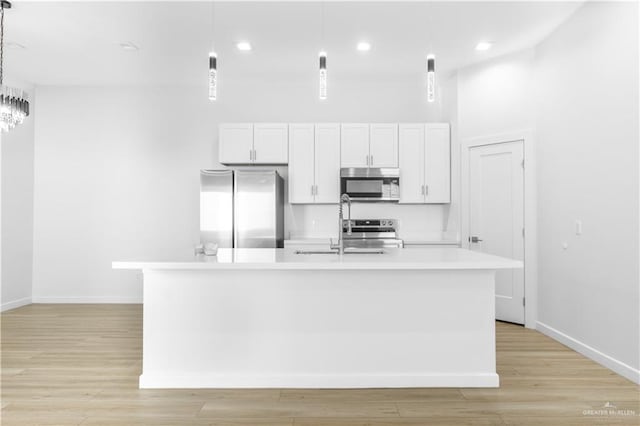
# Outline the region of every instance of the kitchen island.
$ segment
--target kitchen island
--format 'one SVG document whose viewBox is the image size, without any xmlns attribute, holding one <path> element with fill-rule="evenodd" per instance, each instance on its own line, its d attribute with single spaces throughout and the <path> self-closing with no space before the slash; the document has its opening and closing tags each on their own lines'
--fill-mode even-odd
<svg viewBox="0 0 640 426">
<path fill-rule="evenodd" d="M 522 262 L 455 248 L 426 248 L 422 249 L 386 249 L 384 254 L 300 254 L 290 249 L 219 249 L 217 256 L 186 256 L 182 259 L 113 262 L 114 269 L 141 269 L 144 275 L 143 369 L 139 384 L 141 388 L 288 388 L 455 387 L 498 387 L 499 378 L 496 372 L 494 283 L 496 270 L 522 267 Z"/>
</svg>

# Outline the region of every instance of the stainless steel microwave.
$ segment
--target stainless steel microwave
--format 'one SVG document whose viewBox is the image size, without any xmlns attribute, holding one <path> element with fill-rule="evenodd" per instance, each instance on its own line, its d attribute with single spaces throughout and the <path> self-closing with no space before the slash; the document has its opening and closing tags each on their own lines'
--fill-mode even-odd
<svg viewBox="0 0 640 426">
<path fill-rule="evenodd" d="M 381 201 L 394 202 L 399 201 L 400 195 L 399 185 L 400 173 L 398 168 L 342 168 L 340 174 L 341 194 L 348 194 L 353 201 Z"/>
</svg>

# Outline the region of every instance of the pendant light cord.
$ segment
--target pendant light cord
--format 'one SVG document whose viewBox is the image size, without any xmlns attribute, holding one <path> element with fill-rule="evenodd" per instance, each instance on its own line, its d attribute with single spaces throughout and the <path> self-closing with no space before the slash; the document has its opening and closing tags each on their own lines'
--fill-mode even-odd
<svg viewBox="0 0 640 426">
<path fill-rule="evenodd" d="M 325 41 L 325 1 L 323 0 L 321 3 L 321 49 L 326 49 L 326 46 L 324 45 Z"/>
<path fill-rule="evenodd" d="M 0 12 L 0 86 L 4 85 L 3 84 L 3 72 L 4 52 L 4 20 L 5 8 L 3 3 Z"/>
<path fill-rule="evenodd" d="M 215 22 L 215 1 L 211 1 L 211 25 L 212 23 L 211 30 L 211 48 L 214 53 L 215 51 L 215 29 L 216 31 Z"/>
</svg>

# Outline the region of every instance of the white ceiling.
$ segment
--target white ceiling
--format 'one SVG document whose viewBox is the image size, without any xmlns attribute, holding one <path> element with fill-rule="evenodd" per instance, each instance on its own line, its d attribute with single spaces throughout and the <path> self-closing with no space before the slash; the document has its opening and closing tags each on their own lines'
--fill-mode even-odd
<svg viewBox="0 0 640 426">
<path fill-rule="evenodd" d="M 401 78 L 419 75 L 424 71 L 426 54 L 432 51 L 437 57 L 437 72 L 445 73 L 473 63 L 535 45 L 580 7 L 580 2 L 325 2 L 324 44 L 321 40 L 321 2 L 215 2 L 215 32 L 213 32 L 211 2 L 34 2 L 16 0 L 13 9 L 6 11 L 6 41 L 20 44 L 26 48 L 11 47 L 6 50 L 5 67 L 7 76 L 30 83 L 45 85 L 205 85 L 212 32 L 219 61 L 220 78 L 263 78 L 276 73 L 294 78 L 313 76 L 317 69 L 317 54 L 322 46 L 327 51 L 329 73 L 355 78 L 370 78 L 377 75 L 390 75 Z M 496 44 L 488 52 L 475 52 L 474 47 L 479 40 L 491 40 Z M 234 44 L 241 40 L 251 41 L 253 52 L 238 52 Z M 372 51 L 365 53 L 356 51 L 355 46 L 360 39 L 372 43 Z M 119 45 L 124 42 L 131 42 L 140 47 L 138 51 L 125 51 Z"/>
</svg>

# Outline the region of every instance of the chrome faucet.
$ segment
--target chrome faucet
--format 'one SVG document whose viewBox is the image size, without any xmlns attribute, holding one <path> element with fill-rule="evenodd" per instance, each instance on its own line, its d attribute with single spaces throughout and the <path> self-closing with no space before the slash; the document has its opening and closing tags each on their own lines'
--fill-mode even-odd
<svg viewBox="0 0 640 426">
<path fill-rule="evenodd" d="M 343 223 L 344 219 L 343 208 L 343 204 L 347 202 L 348 208 L 347 233 L 347 235 L 352 235 L 351 214 L 351 199 L 346 193 L 341 195 L 339 206 L 339 240 L 337 245 L 331 245 L 332 250 L 338 248 L 338 254 L 344 254 Z"/>
</svg>

